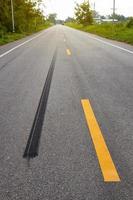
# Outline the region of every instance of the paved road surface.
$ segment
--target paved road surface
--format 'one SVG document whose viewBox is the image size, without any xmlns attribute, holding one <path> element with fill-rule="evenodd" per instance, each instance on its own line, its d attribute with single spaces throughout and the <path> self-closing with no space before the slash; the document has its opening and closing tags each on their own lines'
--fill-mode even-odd
<svg viewBox="0 0 133 200">
<path fill-rule="evenodd" d="M 133 47 L 125 44 L 104 39 L 63 26 L 58 25 L 40 33 L 15 42 L 0 47 L 0 153 L 0 200 L 66 200 L 129 200 L 133 199 Z M 29 160 L 23 158 L 23 154 L 25 149 L 39 102 L 50 65 L 56 48 L 57 52 L 54 71 L 41 134 L 41 138 L 39 148 L 39 156 Z M 104 169 L 99 165 L 100 159 L 104 158 L 105 152 L 103 149 L 103 155 L 96 154 L 95 148 L 99 151 L 103 148 L 101 139 L 94 148 L 94 142 L 91 137 L 94 133 L 96 128 L 92 121 L 92 126 L 95 129 L 89 131 L 88 126 L 81 102 L 84 99 L 88 99 L 90 103 L 100 130 L 110 154 L 113 163 L 120 180 L 108 182 L 106 182 L 103 176 Z"/>
</svg>

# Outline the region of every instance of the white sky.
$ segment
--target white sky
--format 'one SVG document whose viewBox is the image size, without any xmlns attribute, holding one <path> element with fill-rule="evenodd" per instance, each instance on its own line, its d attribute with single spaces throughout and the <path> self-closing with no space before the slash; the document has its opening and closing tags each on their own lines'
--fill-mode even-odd
<svg viewBox="0 0 133 200">
<path fill-rule="evenodd" d="M 68 16 L 73 17 L 74 15 L 74 10 L 75 2 L 81 3 L 85 0 L 44 0 L 45 8 L 45 14 L 53 13 L 57 13 L 58 17 L 58 19 L 66 19 Z M 113 0 L 90 0 L 90 3 L 93 8 L 93 6 L 95 1 L 95 7 L 97 12 L 102 15 L 108 15 L 112 13 L 111 7 L 112 9 L 113 5 Z M 133 0 L 116 0 L 116 13 L 118 14 L 122 14 L 126 16 L 133 16 Z"/>
</svg>

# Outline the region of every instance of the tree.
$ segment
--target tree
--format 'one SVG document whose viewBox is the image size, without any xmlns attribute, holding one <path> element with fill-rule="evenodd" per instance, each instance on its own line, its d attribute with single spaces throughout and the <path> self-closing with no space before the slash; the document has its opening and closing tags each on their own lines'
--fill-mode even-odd
<svg viewBox="0 0 133 200">
<path fill-rule="evenodd" d="M 77 22 L 84 25 L 84 26 L 92 24 L 93 21 L 92 12 L 90 8 L 90 5 L 88 1 L 84 1 L 84 2 L 80 4 L 76 4 L 75 10 L 75 14 L 76 20 Z"/>
<path fill-rule="evenodd" d="M 126 19 L 127 18 L 123 15 L 115 14 L 111 14 L 113 15 L 109 15 L 108 18 L 111 19 L 117 19 L 119 21 L 125 21 Z"/>
<path fill-rule="evenodd" d="M 15 30 L 18 32 L 31 32 L 35 30 L 41 25 L 45 23 L 44 17 L 38 6 L 41 1 L 43 0 L 13 0 L 14 10 L 15 26 Z M 0 29 L 5 30 L 8 32 L 10 32 L 12 31 L 12 27 L 11 8 L 11 0 L 0 0 Z"/>
<path fill-rule="evenodd" d="M 126 26 L 129 28 L 133 28 L 133 17 L 130 17 L 128 21 Z"/>
<path fill-rule="evenodd" d="M 74 18 L 70 17 L 69 17 L 64 21 L 67 22 L 74 22 Z"/>
<path fill-rule="evenodd" d="M 55 24 L 56 22 L 57 14 L 55 13 L 51 13 L 53 14 L 49 14 L 48 19 L 48 21 Z"/>
<path fill-rule="evenodd" d="M 100 17 L 101 19 L 105 19 L 107 18 L 103 15 L 101 15 Z"/>
<path fill-rule="evenodd" d="M 11 30 L 12 29 L 11 18 L 11 10 L 10 1 L 8 0 L 9 1 L 1 0 L 0 1 L 1 1 L 0 4 L 0 21 L 1 27 L 5 28 L 3 29 Z"/>
<path fill-rule="evenodd" d="M 95 18 L 99 18 L 100 16 L 98 12 L 94 10 L 90 11 L 92 12 L 92 17 Z"/>
</svg>

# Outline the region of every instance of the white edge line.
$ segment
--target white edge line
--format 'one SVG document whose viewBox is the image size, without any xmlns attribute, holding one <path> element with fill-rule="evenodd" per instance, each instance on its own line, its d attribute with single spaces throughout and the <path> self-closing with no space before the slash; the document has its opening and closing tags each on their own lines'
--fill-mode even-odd
<svg viewBox="0 0 133 200">
<path fill-rule="evenodd" d="M 93 37 L 89 36 L 90 38 L 101 42 L 103 43 L 111 46 L 119 49 L 127 52 L 131 54 L 133 54 L 133 51 L 131 51 L 122 47 L 115 45 L 100 39 Z"/>
<path fill-rule="evenodd" d="M 0 59 L 1 58 L 13 51 L 18 48 L 33 40 L 36 38 L 37 38 L 41 35 L 45 33 L 44 32 L 37 35 L 38 36 L 33 37 L 30 39 L 18 45 L 11 49 L 0 55 Z"/>
<path fill-rule="evenodd" d="M 108 45 L 119 49 L 127 52 L 131 54 L 133 54 L 133 51 L 129 50 L 119 46 L 111 44 L 110 42 L 107 42 L 101 39 L 94 37 L 90 36 L 89 33 L 85 33 L 87 34 L 89 38 L 96 40 L 100 42 Z M 83 32 L 82 30 L 81 32 Z"/>
</svg>

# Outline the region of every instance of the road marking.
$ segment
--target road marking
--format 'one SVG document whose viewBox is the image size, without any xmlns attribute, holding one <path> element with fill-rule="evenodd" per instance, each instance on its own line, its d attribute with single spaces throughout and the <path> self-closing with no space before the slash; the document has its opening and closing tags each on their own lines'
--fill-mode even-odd
<svg viewBox="0 0 133 200">
<path fill-rule="evenodd" d="M 127 52 L 131 54 L 133 54 L 133 51 L 129 50 L 119 46 L 112 44 L 111 43 L 98 38 L 93 37 L 89 36 L 89 38 L 96 40 L 105 44 L 119 49 Z"/>
<path fill-rule="evenodd" d="M 87 123 L 88 127 L 89 128 L 91 137 L 94 144 L 94 145 L 99 162 L 104 179 L 105 182 L 120 182 L 120 179 L 114 164 L 109 151 L 107 147 L 103 136 L 97 121 L 96 119 L 90 103 L 88 99 L 84 99 L 80 101 L 82 102 L 81 103 L 83 108 Z"/>
<path fill-rule="evenodd" d="M 70 49 L 66 49 L 67 55 L 70 56 L 71 54 L 71 53 Z"/>
<path fill-rule="evenodd" d="M 37 38 L 43 34 L 44 34 L 44 32 L 37 35 L 38 36 L 33 37 L 30 39 L 18 45 L 11 49 L 0 55 L 0 59 L 1 58 L 13 51 L 18 48 L 26 44 L 27 43 L 28 43 L 33 40 Z"/>
</svg>

